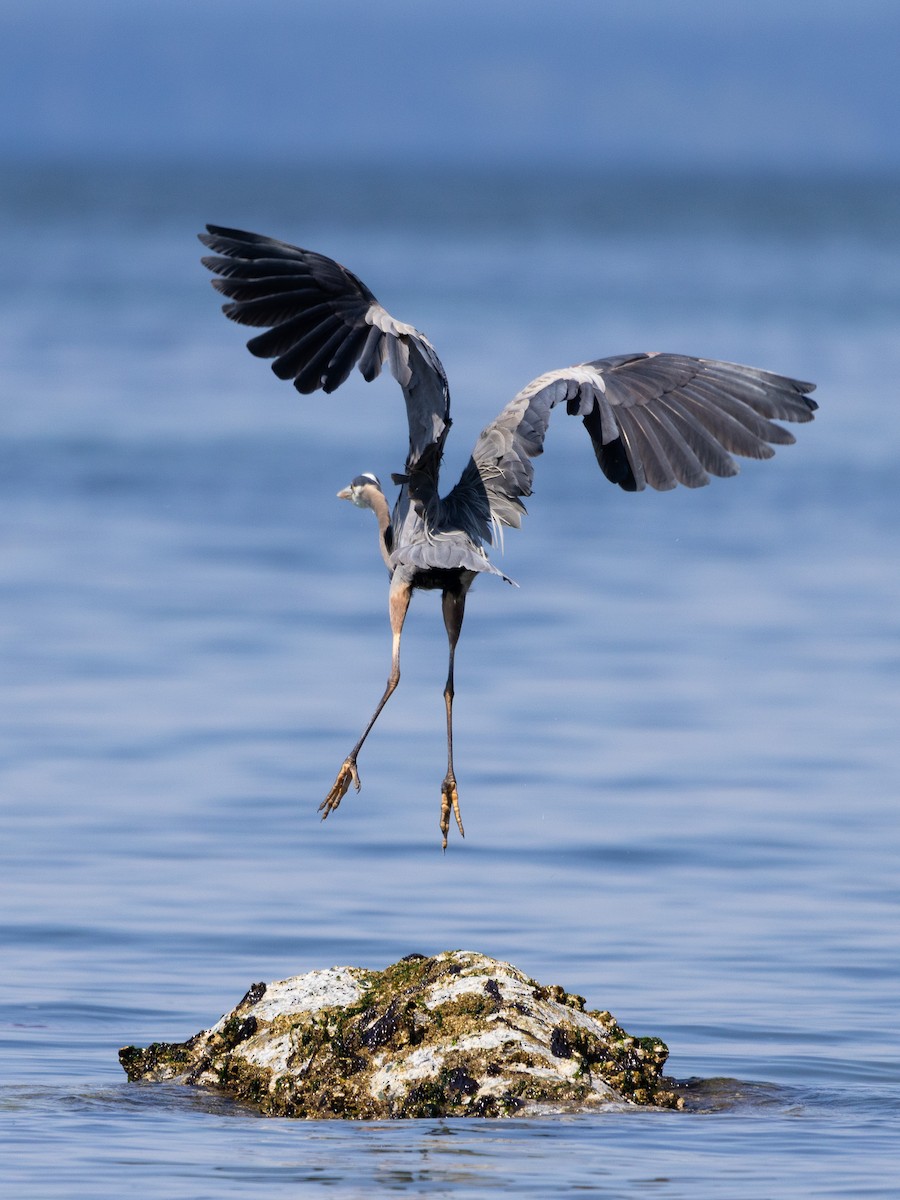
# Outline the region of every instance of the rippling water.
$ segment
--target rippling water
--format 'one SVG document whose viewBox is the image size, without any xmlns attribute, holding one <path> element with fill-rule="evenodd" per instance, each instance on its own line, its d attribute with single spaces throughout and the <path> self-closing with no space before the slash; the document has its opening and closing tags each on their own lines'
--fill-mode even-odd
<svg viewBox="0 0 900 1200">
<path fill-rule="evenodd" d="M 143 1197 L 400 1193 L 708 1197 L 896 1196 L 900 1102 L 898 850 L 900 613 L 898 185 L 882 181 L 632 181 L 533 185 L 499 177 L 402 179 L 337 172 L 309 177 L 57 171 L 11 176 L 2 197 L 4 430 L 0 440 L 0 706 L 2 713 L 0 1176 L 6 1196 L 106 1197 L 137 1185 Z M 404 679 L 359 760 L 363 789 L 323 826 L 315 809 L 381 691 L 389 662 L 385 580 L 370 518 L 332 498 L 354 473 L 402 469 L 405 419 L 392 382 L 349 384 L 332 398 L 300 398 L 251 358 L 216 309 L 192 235 L 208 220 L 254 227 L 334 254 L 358 272 L 392 311 L 428 332 L 450 372 L 455 418 L 446 478 L 455 478 L 479 429 L 519 387 L 544 369 L 598 355 L 655 347 L 749 362 L 818 381 L 821 414 L 772 460 L 696 493 L 624 496 L 600 478 L 578 421 L 552 426 L 524 531 L 507 535 L 503 567 L 521 588 L 481 580 L 470 601 L 457 667 L 457 770 L 468 838 L 438 850 L 446 641 L 434 596 L 417 596 L 404 635 Z M 630 1032 L 663 1037 L 675 1078 L 692 1080 L 693 1112 L 612 1114 L 565 1120 L 351 1125 L 262 1121 L 188 1089 L 128 1085 L 115 1058 L 119 1045 L 185 1038 L 232 1006 L 249 984 L 340 962 L 380 967 L 406 953 L 478 948 L 609 1008 Z"/>
</svg>

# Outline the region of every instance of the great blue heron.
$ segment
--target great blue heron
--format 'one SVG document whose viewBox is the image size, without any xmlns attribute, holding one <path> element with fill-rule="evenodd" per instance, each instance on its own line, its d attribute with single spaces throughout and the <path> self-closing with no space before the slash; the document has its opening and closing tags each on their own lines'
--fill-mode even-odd
<svg viewBox="0 0 900 1200">
<path fill-rule="evenodd" d="M 818 405 L 808 395 L 815 385 L 746 366 L 667 353 L 636 353 L 595 360 L 543 374 L 525 386 L 481 433 L 458 483 L 442 498 L 438 492 L 439 467 L 450 422 L 448 381 L 441 363 L 426 336 L 393 318 L 354 273 L 323 255 L 253 233 L 209 225 L 199 239 L 216 254 L 201 261 L 218 276 L 212 285 L 231 300 L 222 309 L 236 323 L 268 329 L 246 343 L 255 356 L 274 359 L 272 370 L 302 393 L 335 391 L 357 363 L 366 381 L 376 378 L 385 362 L 403 390 L 409 426 L 409 448 L 404 474 L 391 476 L 400 489 L 392 514 L 377 476 L 362 473 L 337 495 L 375 513 L 380 550 L 390 575 L 391 670 L 383 695 L 320 808 L 324 819 L 339 806 L 351 783 L 360 790 L 356 757 L 399 680 L 401 632 L 413 590 L 439 590 L 449 645 L 449 668 L 445 689 L 448 767 L 441 789 L 440 829 L 446 849 L 451 810 L 464 835 L 453 763 L 452 720 L 454 661 L 468 590 L 479 573 L 508 578 L 489 561 L 483 547 L 505 526 L 518 527 L 525 509 L 521 498 L 532 494 L 533 458 L 541 453 L 551 410 L 558 405 L 582 419 L 604 476 L 627 491 L 705 486 L 711 475 L 730 476 L 739 471 L 730 453 L 757 458 L 771 457 L 773 444 L 792 444 L 794 437 L 771 419 L 807 422 Z"/>
</svg>

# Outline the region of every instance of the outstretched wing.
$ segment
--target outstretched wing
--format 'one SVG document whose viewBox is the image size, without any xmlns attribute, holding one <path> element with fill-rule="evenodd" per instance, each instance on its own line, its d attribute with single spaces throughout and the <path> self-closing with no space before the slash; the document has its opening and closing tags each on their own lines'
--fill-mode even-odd
<svg viewBox="0 0 900 1200">
<path fill-rule="evenodd" d="M 425 492 L 435 488 L 443 445 L 450 424 L 448 387 L 444 369 L 429 341 L 411 326 L 395 320 L 378 302 L 372 292 L 349 270 L 323 255 L 253 233 L 209 225 L 199 240 L 216 253 L 201 260 L 217 276 L 212 285 L 231 301 L 222 307 L 226 316 L 240 324 L 268 328 L 246 344 L 257 357 L 273 358 L 272 368 L 279 379 L 292 380 L 299 393 L 334 392 L 357 364 L 366 381 L 376 378 L 385 362 L 403 389 L 408 417 L 410 442 L 407 471 Z"/>
<path fill-rule="evenodd" d="M 564 402 L 569 415 L 581 415 L 603 474 L 626 491 L 672 489 L 679 483 L 692 488 L 708 484 L 711 475 L 728 476 L 739 472 L 731 454 L 757 458 L 772 457 L 772 444 L 793 444 L 794 436 L 772 420 L 809 421 L 817 405 L 808 395 L 815 385 L 746 366 L 672 354 L 650 353 L 611 357 L 548 373 L 529 383 L 481 434 L 458 484 L 444 500 L 448 517 L 488 540 L 496 525 L 518 527 L 525 509 L 520 497 L 532 494 L 533 458 L 541 453 L 551 410 Z"/>
</svg>

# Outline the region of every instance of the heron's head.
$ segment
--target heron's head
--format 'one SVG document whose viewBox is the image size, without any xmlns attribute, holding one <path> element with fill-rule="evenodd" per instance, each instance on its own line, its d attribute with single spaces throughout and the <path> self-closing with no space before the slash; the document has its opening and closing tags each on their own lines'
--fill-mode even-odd
<svg viewBox="0 0 900 1200">
<path fill-rule="evenodd" d="M 384 495 L 378 478 L 373 473 L 364 473 L 355 477 L 348 486 L 337 493 L 337 498 L 349 500 L 359 508 L 372 508 L 375 495 Z"/>
</svg>

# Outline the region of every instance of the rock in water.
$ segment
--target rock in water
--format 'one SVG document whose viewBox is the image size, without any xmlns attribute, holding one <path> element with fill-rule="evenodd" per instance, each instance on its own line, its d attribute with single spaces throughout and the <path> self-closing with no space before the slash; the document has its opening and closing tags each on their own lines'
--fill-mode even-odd
<svg viewBox="0 0 900 1200">
<path fill-rule="evenodd" d="M 122 1049 L 119 1059 L 131 1081 L 171 1081 L 223 1090 L 266 1115 L 302 1118 L 373 1119 L 446 1116 L 489 1117 L 587 1111 L 610 1106 L 682 1107 L 671 1082 L 660 1075 L 669 1051 L 660 1039 L 628 1037 L 608 1012 L 586 1011 L 584 999 L 555 986 L 542 986 L 511 965 L 474 952 L 452 950 L 430 958 L 412 954 L 381 972 L 338 966 L 268 984 L 254 984 L 236 1007 L 210 1029 L 201 1031 L 185 1042 Z"/>
</svg>

